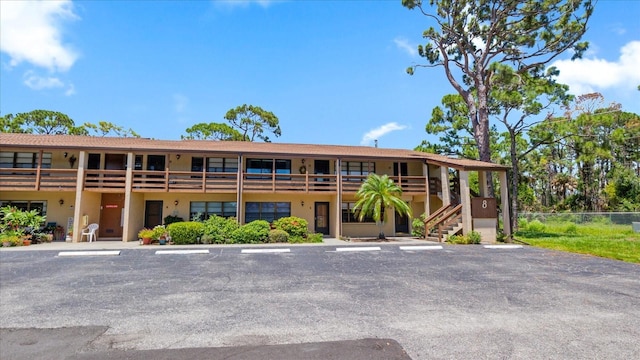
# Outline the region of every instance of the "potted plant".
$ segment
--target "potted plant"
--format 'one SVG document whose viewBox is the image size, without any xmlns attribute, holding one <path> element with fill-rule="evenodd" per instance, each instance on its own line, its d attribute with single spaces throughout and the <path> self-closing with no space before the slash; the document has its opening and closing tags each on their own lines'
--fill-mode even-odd
<svg viewBox="0 0 640 360">
<path fill-rule="evenodd" d="M 143 228 L 143 229 L 139 231 L 138 236 L 141 240 L 142 238 L 142 243 L 143 245 L 147 245 L 151 244 L 154 233 L 153 229 L 151 229 Z"/>
<path fill-rule="evenodd" d="M 167 231 L 164 225 L 158 225 L 153 228 L 153 232 L 152 241 L 158 241 L 160 245 L 165 245 L 166 243 Z"/>
<path fill-rule="evenodd" d="M 7 232 L 0 233 L 0 244 L 1 242 L 3 247 L 18 246 L 22 245 L 22 243 L 21 234 L 18 233 L 14 231 L 5 231 Z"/>
<path fill-rule="evenodd" d="M 31 237 L 34 232 L 40 229 L 46 218 L 40 215 L 37 210 L 26 211 L 20 210 L 15 207 L 10 206 L 6 206 L 0 209 L 0 232 L 9 232 L 22 238 L 24 245 L 30 245 L 31 241 Z"/>
</svg>

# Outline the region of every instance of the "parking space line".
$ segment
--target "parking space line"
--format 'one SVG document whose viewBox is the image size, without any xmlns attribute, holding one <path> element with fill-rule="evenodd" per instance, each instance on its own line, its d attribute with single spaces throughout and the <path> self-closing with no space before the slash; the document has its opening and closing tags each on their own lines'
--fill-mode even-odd
<svg viewBox="0 0 640 360">
<path fill-rule="evenodd" d="M 522 245 L 506 244 L 504 245 L 484 245 L 484 248 L 489 249 L 520 249 L 524 247 Z"/>
<path fill-rule="evenodd" d="M 336 252 L 349 252 L 368 251 L 379 251 L 382 249 L 379 247 L 345 247 L 341 248 L 336 248 Z"/>
<path fill-rule="evenodd" d="M 419 246 L 400 246 L 399 248 L 402 250 L 408 251 L 419 250 L 442 250 L 444 246 L 438 245 L 421 245 Z"/>
<path fill-rule="evenodd" d="M 262 253 L 289 253 L 291 249 L 287 248 L 277 248 L 275 249 L 243 249 L 242 248 L 241 253 L 245 254 Z"/>
<path fill-rule="evenodd" d="M 154 253 L 157 255 L 174 254 L 210 254 L 209 250 L 205 249 L 201 249 L 197 250 L 158 250 Z"/>
<path fill-rule="evenodd" d="M 116 256 L 120 255 L 120 251 L 62 251 L 58 253 L 58 256 L 112 256 Z"/>
</svg>

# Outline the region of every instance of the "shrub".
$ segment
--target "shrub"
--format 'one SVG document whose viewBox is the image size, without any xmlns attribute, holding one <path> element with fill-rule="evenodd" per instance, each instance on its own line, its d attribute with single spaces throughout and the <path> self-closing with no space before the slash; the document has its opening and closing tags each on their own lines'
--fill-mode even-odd
<svg viewBox="0 0 640 360">
<path fill-rule="evenodd" d="M 481 240 L 481 235 L 479 232 L 475 231 L 471 231 L 471 233 L 467 235 L 468 239 L 468 244 L 480 244 Z"/>
<path fill-rule="evenodd" d="M 267 242 L 270 230 L 270 226 L 268 222 L 264 220 L 256 220 L 244 225 L 233 231 L 231 235 L 231 239 L 236 243 L 258 243 Z"/>
<path fill-rule="evenodd" d="M 172 215 L 169 215 L 164 218 L 164 225 L 166 226 L 173 223 L 179 222 L 183 222 L 185 220 L 181 217 Z"/>
<path fill-rule="evenodd" d="M 470 234 L 466 235 L 454 235 L 450 236 L 447 238 L 447 242 L 454 244 L 479 244 L 481 240 L 481 234 L 473 230 Z"/>
<path fill-rule="evenodd" d="M 232 233 L 239 228 L 239 224 L 235 218 L 226 218 L 215 215 L 210 216 L 204 223 L 204 235 L 203 239 L 207 239 L 207 243 L 221 244 L 233 242 L 231 238 Z"/>
<path fill-rule="evenodd" d="M 305 219 L 293 216 L 288 217 L 284 217 L 274 221 L 273 224 L 276 229 L 282 230 L 286 232 L 291 236 L 298 236 L 305 237 L 308 232 L 308 223 Z"/>
<path fill-rule="evenodd" d="M 534 233 L 541 233 L 545 231 L 546 229 L 546 225 L 542 223 L 538 220 L 533 220 L 527 225 L 526 230 L 526 231 Z"/>
<path fill-rule="evenodd" d="M 268 242 L 271 243 L 284 243 L 288 242 L 289 238 L 289 234 L 283 230 L 275 229 L 271 230 L 270 231 L 268 237 Z"/>
<path fill-rule="evenodd" d="M 525 231 L 527 228 L 529 224 L 528 220 L 525 218 L 519 218 L 518 221 L 518 229 L 521 230 Z"/>
<path fill-rule="evenodd" d="M 311 233 L 307 235 L 307 242 L 312 243 L 322 243 L 323 241 L 323 234 L 321 233 Z"/>
<path fill-rule="evenodd" d="M 193 244 L 197 243 L 198 239 L 203 236 L 204 232 L 204 224 L 199 222 L 175 222 L 166 227 L 168 231 L 174 244 Z"/>
<path fill-rule="evenodd" d="M 413 219 L 412 222 L 412 235 L 416 237 L 423 238 L 425 237 L 425 226 L 424 222 L 425 218 L 425 214 L 424 213 L 418 217 Z"/>
</svg>

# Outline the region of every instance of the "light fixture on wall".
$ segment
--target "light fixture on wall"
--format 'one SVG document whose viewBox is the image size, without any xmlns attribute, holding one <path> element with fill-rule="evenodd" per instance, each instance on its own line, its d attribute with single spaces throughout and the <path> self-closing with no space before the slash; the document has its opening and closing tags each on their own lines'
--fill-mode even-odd
<svg viewBox="0 0 640 360">
<path fill-rule="evenodd" d="M 179 204 L 179 200 L 175 200 L 174 203 L 175 207 L 176 206 Z"/>
<path fill-rule="evenodd" d="M 179 155 L 178 153 L 176 156 L 176 159 L 180 159 L 181 157 L 180 153 Z"/>
<path fill-rule="evenodd" d="M 61 207 L 64 203 L 64 199 L 60 198 L 62 199 L 59 199 L 58 203 L 59 203 Z"/>
<path fill-rule="evenodd" d="M 77 159 L 73 154 L 69 157 L 69 159 L 68 160 L 71 168 L 73 168 L 75 163 Z"/>
<path fill-rule="evenodd" d="M 303 206 L 305 205 L 304 200 L 301 200 L 300 205 Z"/>
<path fill-rule="evenodd" d="M 65 152 L 63 154 L 64 158 L 67 158 L 68 154 L 69 153 Z"/>
</svg>

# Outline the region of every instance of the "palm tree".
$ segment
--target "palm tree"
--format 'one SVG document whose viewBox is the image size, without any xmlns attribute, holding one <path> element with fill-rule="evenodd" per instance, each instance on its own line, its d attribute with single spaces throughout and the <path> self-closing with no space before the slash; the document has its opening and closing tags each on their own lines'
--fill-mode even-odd
<svg viewBox="0 0 640 360">
<path fill-rule="evenodd" d="M 402 215 L 406 215 L 411 216 L 412 211 L 408 204 L 401 198 L 402 188 L 386 175 L 379 176 L 373 173 L 369 175 L 356 194 L 357 201 L 353 208 L 353 212 L 358 214 L 359 221 L 361 221 L 367 216 L 371 216 L 379 228 L 379 239 L 386 239 L 382 229 L 385 220 L 386 212 L 384 212 L 384 208 L 391 208 Z"/>
</svg>

